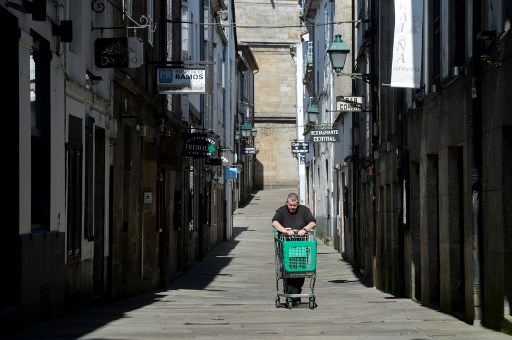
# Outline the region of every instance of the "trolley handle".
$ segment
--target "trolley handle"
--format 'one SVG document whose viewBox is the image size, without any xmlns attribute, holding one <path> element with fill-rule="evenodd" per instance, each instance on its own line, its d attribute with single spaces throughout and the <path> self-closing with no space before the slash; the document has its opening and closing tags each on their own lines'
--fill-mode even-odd
<svg viewBox="0 0 512 340">
<path fill-rule="evenodd" d="M 305 230 L 307 234 L 308 233 L 309 233 L 311 232 L 306 229 L 302 228 L 300 229 L 293 229 L 294 234 L 299 234 L 297 233 L 301 230 Z M 292 228 L 286 228 L 286 230 L 292 230 Z"/>
<path fill-rule="evenodd" d="M 311 241 L 315 239 L 315 230 L 307 231 L 306 232 L 303 236 L 298 236 L 298 234 L 299 230 L 295 229 L 293 229 L 294 233 L 294 235 L 289 236 L 285 233 L 280 232 L 276 230 L 272 231 L 274 232 L 274 237 L 275 241 L 280 243 L 288 241 Z M 292 230 L 292 228 L 285 228 L 288 230 Z"/>
</svg>

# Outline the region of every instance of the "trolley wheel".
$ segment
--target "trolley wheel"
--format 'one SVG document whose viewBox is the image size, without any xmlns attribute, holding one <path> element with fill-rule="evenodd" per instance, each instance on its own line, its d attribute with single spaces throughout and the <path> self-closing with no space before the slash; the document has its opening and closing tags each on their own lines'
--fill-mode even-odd
<svg viewBox="0 0 512 340">
<path fill-rule="evenodd" d="M 275 305 L 276 307 L 280 307 L 280 299 L 278 295 L 275 300 Z"/>
<path fill-rule="evenodd" d="M 309 307 L 310 309 L 314 309 L 316 307 L 315 298 L 310 298 L 309 301 Z"/>
<path fill-rule="evenodd" d="M 287 307 L 288 309 L 292 309 L 293 305 L 293 302 L 291 298 L 288 298 L 287 301 Z"/>
</svg>

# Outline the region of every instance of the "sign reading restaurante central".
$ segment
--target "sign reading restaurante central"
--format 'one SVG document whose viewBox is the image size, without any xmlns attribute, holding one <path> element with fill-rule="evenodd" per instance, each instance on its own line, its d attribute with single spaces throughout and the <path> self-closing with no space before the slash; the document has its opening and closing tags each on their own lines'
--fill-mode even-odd
<svg viewBox="0 0 512 340">
<path fill-rule="evenodd" d="M 339 137 L 339 130 L 335 129 L 323 129 L 321 130 L 312 130 L 310 131 L 311 139 L 312 142 L 337 142 Z"/>
</svg>

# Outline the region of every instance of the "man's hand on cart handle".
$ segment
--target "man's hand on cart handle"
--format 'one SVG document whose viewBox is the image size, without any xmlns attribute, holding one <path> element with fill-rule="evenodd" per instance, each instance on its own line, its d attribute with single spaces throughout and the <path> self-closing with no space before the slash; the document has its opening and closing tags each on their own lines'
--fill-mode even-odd
<svg viewBox="0 0 512 340">
<path fill-rule="evenodd" d="M 297 236 L 301 237 L 305 235 L 309 232 L 311 231 L 306 226 L 303 228 L 299 230 L 284 227 L 278 223 L 274 221 L 273 226 L 276 230 L 288 236 Z"/>
<path fill-rule="evenodd" d="M 294 236 L 296 231 L 290 228 L 285 228 L 285 232 L 287 235 L 288 236 Z"/>
<path fill-rule="evenodd" d="M 298 230 L 296 229 L 286 228 L 286 234 L 289 236 L 300 236 L 298 237 L 304 236 L 308 232 L 305 228 Z"/>
<path fill-rule="evenodd" d="M 303 228 L 297 231 L 297 235 L 301 237 L 307 234 L 308 232 L 309 231 L 305 228 Z"/>
<path fill-rule="evenodd" d="M 273 226 L 277 231 L 287 235 L 288 236 L 293 236 L 295 235 L 295 231 L 290 228 L 286 228 L 280 224 L 276 221 L 275 220 L 272 224 Z"/>
<path fill-rule="evenodd" d="M 305 226 L 300 230 L 299 231 L 298 236 L 303 236 L 313 231 L 316 227 L 316 223 L 315 222 L 311 222 Z"/>
</svg>

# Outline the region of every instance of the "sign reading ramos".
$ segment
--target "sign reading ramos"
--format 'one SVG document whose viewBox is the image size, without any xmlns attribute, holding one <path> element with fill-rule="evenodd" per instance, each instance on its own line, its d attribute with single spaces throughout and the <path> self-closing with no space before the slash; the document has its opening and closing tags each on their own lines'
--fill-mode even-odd
<svg viewBox="0 0 512 340">
<path fill-rule="evenodd" d="M 188 68 L 167 67 L 163 68 L 157 68 L 157 73 L 156 77 L 157 81 L 157 89 L 160 94 L 172 94 L 195 93 L 205 93 L 206 89 L 206 72 L 204 68 Z"/>
</svg>

